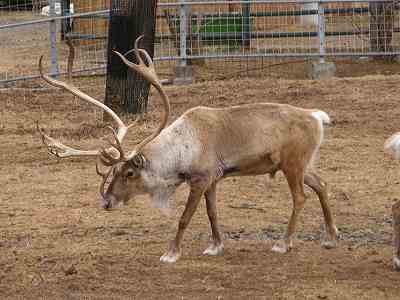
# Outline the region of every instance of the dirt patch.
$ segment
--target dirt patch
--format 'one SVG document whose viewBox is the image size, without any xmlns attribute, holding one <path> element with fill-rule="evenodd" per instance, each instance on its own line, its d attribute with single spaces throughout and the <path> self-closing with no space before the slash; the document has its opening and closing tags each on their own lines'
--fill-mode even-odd
<svg viewBox="0 0 400 300">
<path fill-rule="evenodd" d="M 400 109 L 398 103 L 400 76 L 371 76 L 359 78 L 346 78 L 323 81 L 283 80 L 272 77 L 264 79 L 235 79 L 200 83 L 183 87 L 166 87 L 172 103 L 172 121 L 186 110 L 197 105 L 216 107 L 256 102 L 278 102 L 325 110 L 334 122 L 326 131 L 326 138 L 321 150 L 319 167 L 320 173 L 330 186 L 330 203 L 342 236 L 338 247 L 329 251 L 319 246 L 322 213 L 315 195 L 308 190 L 308 200 L 298 228 L 298 239 L 292 252 L 282 255 L 270 251 L 272 245 L 284 232 L 291 210 L 290 194 L 283 176 L 279 174 L 274 181 L 264 176 L 227 179 L 219 185 L 218 196 L 219 219 L 225 240 L 226 253 L 219 257 L 204 257 L 200 254 L 206 248 L 210 235 L 204 204 L 199 207 L 185 235 L 182 258 L 174 265 L 163 265 L 158 261 L 175 232 L 178 219 L 186 201 L 187 187 L 178 189 L 172 205 L 176 213 L 168 218 L 151 206 L 147 197 L 140 197 L 120 210 L 105 212 L 99 208 L 98 187 L 100 180 L 95 174 L 93 159 L 73 159 L 59 160 L 49 157 L 35 131 L 35 121 L 39 120 L 44 128 L 66 143 L 89 149 L 105 143 L 99 137 L 105 133 L 99 122 L 101 114 L 92 108 L 75 101 L 72 96 L 58 91 L 36 92 L 9 91 L 0 93 L 0 175 L 2 188 L 0 208 L 0 294 L 2 299 L 93 299 L 240 299 L 247 298 L 258 299 L 397 299 L 399 274 L 391 270 L 391 226 L 390 207 L 400 194 L 399 163 L 385 156 L 381 148 L 385 139 L 400 128 Z M 126 143 L 127 148 L 151 132 L 160 116 L 160 98 L 154 94 L 145 121 L 133 128 Z"/>
</svg>

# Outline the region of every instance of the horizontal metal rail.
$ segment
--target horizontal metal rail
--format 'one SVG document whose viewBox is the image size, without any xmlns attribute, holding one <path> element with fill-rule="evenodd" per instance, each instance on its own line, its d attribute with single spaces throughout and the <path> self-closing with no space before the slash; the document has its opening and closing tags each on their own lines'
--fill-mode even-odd
<svg viewBox="0 0 400 300">
<path fill-rule="evenodd" d="M 66 33 L 65 36 L 67 38 L 69 38 L 73 40 L 82 40 L 80 39 L 89 40 L 102 40 L 107 39 L 107 36 L 105 35 L 86 34 L 74 33 L 68 32 L 70 33 Z"/>
<path fill-rule="evenodd" d="M 242 32 L 222 32 L 220 33 L 193 33 L 189 36 L 194 39 L 199 38 L 202 42 L 213 41 L 229 40 L 233 42 L 237 41 L 238 42 L 242 41 Z M 250 38 L 284 38 L 307 37 L 317 37 L 319 32 L 251 32 L 249 34 Z M 366 35 L 371 32 L 368 30 L 358 30 L 356 31 L 339 31 L 325 32 L 325 36 L 341 36 L 362 35 Z M 169 34 L 168 35 L 156 36 L 156 41 L 167 40 L 174 40 L 177 36 Z M 393 28 L 391 32 L 400 32 L 400 28 Z"/>
<path fill-rule="evenodd" d="M 4 79 L 0 80 L 0 84 L 4 84 L 25 80 L 31 80 L 40 78 L 42 77 L 38 74 L 39 75 L 22 76 L 9 79 Z M 74 70 L 70 73 L 74 74 L 77 74 L 96 71 L 106 70 L 106 65 L 102 66 L 96 67 L 82 69 Z M 65 71 L 63 72 L 47 73 L 47 75 L 52 76 L 57 76 L 68 75 L 68 72 Z M 161 61 L 161 59 L 159 58 L 155 58 L 152 60 L 157 61 Z"/>
<path fill-rule="evenodd" d="M 25 80 L 30 80 L 37 79 L 41 77 L 40 75 L 33 75 L 29 76 L 25 76 L 17 77 L 10 79 L 6 79 L 0 80 L 0 84 L 4 84 L 18 81 Z M 102 67 L 96 67 L 84 69 L 81 69 L 72 71 L 72 74 L 82 73 L 87 72 L 91 72 L 96 71 L 105 70 L 105 66 L 100 66 Z M 67 72 L 58 72 L 54 73 L 49 73 L 46 75 L 53 76 L 57 76 L 66 75 L 69 73 Z"/>
<path fill-rule="evenodd" d="M 223 33 L 193 33 L 188 35 L 189 38 L 195 39 L 199 38 L 203 42 L 207 43 L 207 41 L 216 41 L 229 40 L 233 42 L 241 42 L 243 37 L 242 32 L 225 32 Z M 317 37 L 319 32 L 252 32 L 248 34 L 249 38 L 290 38 L 313 37 Z M 325 36 L 342 36 L 363 35 L 367 35 L 371 32 L 368 30 L 358 30 L 356 31 L 339 31 L 325 32 Z M 87 40 L 102 40 L 107 39 L 107 36 L 101 35 L 77 34 L 67 34 L 66 36 L 71 38 L 73 40 L 78 40 L 82 39 Z M 164 40 L 175 40 L 177 35 L 169 34 L 165 34 L 161 35 L 155 35 L 155 43 L 160 43 Z M 393 28 L 392 32 L 400 32 L 400 28 Z"/>
<path fill-rule="evenodd" d="M 250 13 L 249 17 L 272 17 L 295 16 L 301 16 L 314 15 L 318 14 L 318 9 L 305 9 L 303 10 L 292 10 L 282 11 L 262 12 Z M 360 14 L 367 13 L 371 10 L 367 7 L 355 7 L 351 8 L 325 8 L 323 13 L 327 15 L 332 14 L 338 15 L 355 14 Z M 245 17 L 239 13 L 223 13 L 221 14 L 201 14 L 201 18 L 217 18 L 215 17 L 223 18 L 234 17 L 241 18 Z M 171 15 L 171 19 L 175 20 L 179 20 L 179 16 Z M 197 17 L 199 15 L 196 13 L 190 14 L 194 17 Z M 165 15 L 159 15 L 158 18 L 165 18 Z"/>
<path fill-rule="evenodd" d="M 289 0 L 285 1 L 277 0 L 260 0 L 250 1 L 246 0 L 238 1 L 234 0 L 229 2 L 225 1 L 206 1 L 208 2 L 200 1 L 195 1 L 191 2 L 187 1 L 186 2 L 164 3 L 159 3 L 157 7 L 189 6 L 194 5 L 212 5 L 235 4 L 250 4 L 255 4 L 253 5 L 262 4 L 272 4 L 276 5 L 289 4 L 300 4 L 321 3 L 321 4 L 328 3 L 339 3 L 337 2 L 346 3 L 364 3 L 368 2 L 379 3 L 386 3 L 393 2 L 393 0 L 376 0 L 372 1 L 360 0 L 342 0 L 338 1 L 330 0 L 321 0 L 317 1 L 307 0 Z"/>
<path fill-rule="evenodd" d="M 28 21 L 15 23 L 0 25 L 0 30 L 2 29 L 6 29 L 18 27 L 22 27 L 30 25 L 35 25 L 44 23 L 48 23 L 53 21 L 60 20 L 90 16 L 104 14 L 109 14 L 109 10 L 102 10 L 100 11 L 81 13 L 65 16 L 50 17 L 37 20 Z"/>
<path fill-rule="evenodd" d="M 187 55 L 187 59 L 223 59 L 227 58 L 232 59 L 242 59 L 244 58 L 249 59 L 253 59 L 265 57 L 272 58 L 296 58 L 301 57 L 305 58 L 310 57 L 320 57 L 320 53 L 316 52 L 309 52 L 287 53 L 278 53 L 271 51 L 270 53 L 266 52 L 262 52 L 255 54 L 220 54 L 198 55 L 194 56 L 190 55 Z M 357 51 L 353 52 L 347 52 L 333 53 L 327 52 L 324 56 L 333 57 L 344 57 L 357 56 L 361 57 L 372 56 L 380 56 L 384 55 L 393 56 L 400 54 L 397 52 L 392 52 L 394 51 L 384 53 L 380 52 L 370 52 L 366 53 L 364 52 Z M 157 58 L 158 61 L 180 60 L 182 58 L 178 56 L 165 56 Z"/>
</svg>

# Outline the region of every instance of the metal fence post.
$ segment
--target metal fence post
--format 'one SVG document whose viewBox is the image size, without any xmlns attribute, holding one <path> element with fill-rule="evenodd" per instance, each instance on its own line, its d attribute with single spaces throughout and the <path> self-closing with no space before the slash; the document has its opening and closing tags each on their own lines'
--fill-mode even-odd
<svg viewBox="0 0 400 300">
<path fill-rule="evenodd" d="M 325 24 L 324 7 L 323 7 L 321 2 L 318 2 L 318 31 L 319 45 L 319 49 L 320 63 L 324 63 L 325 61 L 325 53 L 326 55 L 325 48 Z"/>
<path fill-rule="evenodd" d="M 325 46 L 325 16 L 324 7 L 322 6 L 323 2 L 319 1 L 317 2 L 318 8 L 318 28 L 319 50 L 319 62 L 317 63 L 314 62 L 312 65 L 311 74 L 310 74 L 312 79 L 318 79 L 329 78 L 334 76 L 336 71 L 336 65 L 332 62 L 325 62 L 326 51 Z"/>
<path fill-rule="evenodd" d="M 188 20 L 188 10 L 187 5 L 184 4 L 185 0 L 181 0 L 179 1 L 183 4 L 180 4 L 180 13 L 179 11 L 180 17 L 180 28 L 179 32 L 180 36 L 180 59 L 179 64 L 182 68 L 183 67 L 187 66 L 187 43 L 186 45 L 187 40 Z"/>
<path fill-rule="evenodd" d="M 173 80 L 174 84 L 187 84 L 193 82 L 193 70 L 192 66 L 188 64 L 187 51 L 187 43 L 188 37 L 191 33 L 189 30 L 189 22 L 192 22 L 189 19 L 188 5 L 185 2 L 185 0 L 179 0 L 180 5 L 179 6 L 179 39 L 180 43 L 179 48 L 179 60 L 178 64 L 175 68 L 175 79 Z"/>
<path fill-rule="evenodd" d="M 57 40 L 57 27 L 56 20 L 51 20 L 49 23 L 50 45 L 50 52 L 51 60 L 50 73 L 53 74 L 57 74 L 59 73 L 57 56 L 57 46 L 56 48 Z M 55 8 L 56 0 L 50 0 L 49 3 L 50 4 L 49 11 L 50 17 L 54 17 L 56 16 L 56 12 Z"/>
</svg>

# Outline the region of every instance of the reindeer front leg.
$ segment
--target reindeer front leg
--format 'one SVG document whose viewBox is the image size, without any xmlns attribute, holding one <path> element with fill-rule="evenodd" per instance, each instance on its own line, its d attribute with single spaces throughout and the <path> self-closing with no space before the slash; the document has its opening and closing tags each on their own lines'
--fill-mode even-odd
<svg viewBox="0 0 400 300">
<path fill-rule="evenodd" d="M 223 254 L 223 248 L 224 248 L 219 231 L 218 224 L 217 216 L 216 201 L 216 184 L 215 181 L 205 193 L 207 212 L 209 219 L 211 227 L 212 233 L 212 242 L 210 246 L 202 253 L 205 255 L 219 255 Z"/>
<path fill-rule="evenodd" d="M 176 262 L 180 258 L 181 254 L 181 249 L 180 245 L 183 237 L 184 232 L 188 225 L 199 203 L 202 196 L 207 189 L 209 185 L 209 181 L 208 177 L 201 175 L 192 175 L 190 181 L 190 193 L 186 204 L 185 209 L 181 217 L 179 222 L 178 229 L 175 239 L 171 241 L 169 249 L 160 259 L 161 262 L 172 263 Z"/>
<path fill-rule="evenodd" d="M 393 265 L 394 269 L 399 270 L 400 270 L 400 201 L 398 201 L 392 206 L 393 220 L 393 248 L 394 246 L 393 253 Z"/>
</svg>

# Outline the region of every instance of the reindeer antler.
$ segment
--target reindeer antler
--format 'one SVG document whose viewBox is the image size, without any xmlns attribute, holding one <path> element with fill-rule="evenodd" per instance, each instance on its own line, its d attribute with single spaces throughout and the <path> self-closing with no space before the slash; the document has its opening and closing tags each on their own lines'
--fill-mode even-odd
<svg viewBox="0 0 400 300">
<path fill-rule="evenodd" d="M 103 201 L 106 201 L 105 192 L 105 185 L 110 174 L 112 170 L 112 168 L 111 168 L 105 173 L 101 172 L 99 167 L 97 162 L 96 164 L 96 172 L 98 175 L 102 177 L 102 182 L 100 186 L 100 194 Z"/>
<path fill-rule="evenodd" d="M 164 107 L 164 112 L 163 117 L 158 127 L 155 132 L 154 132 L 135 147 L 135 148 L 127 157 L 127 159 L 131 159 L 133 157 L 147 144 L 159 135 L 161 131 L 165 128 L 167 124 L 170 111 L 170 102 L 155 71 L 154 64 L 150 56 L 146 50 L 137 48 L 139 43 L 143 35 L 136 39 L 135 43 L 135 47 L 123 55 L 117 51 L 112 51 L 117 54 L 126 65 L 140 74 L 156 88 L 160 94 L 163 101 Z M 124 56 L 133 51 L 135 55 L 138 62 L 137 64 L 131 62 Z M 142 59 L 141 55 L 143 55 L 145 59 L 146 63 Z"/>
<path fill-rule="evenodd" d="M 72 85 L 66 83 L 55 79 L 48 76 L 43 73 L 42 61 L 43 57 L 42 55 L 39 60 L 39 71 L 42 78 L 51 85 L 64 89 L 82 100 L 90 103 L 102 109 L 111 116 L 117 125 L 117 131 L 115 132 L 115 138 L 121 144 L 128 130 L 133 124 L 126 126 L 114 111 L 99 101 L 84 93 Z M 40 128 L 37 121 L 37 128 L 41 136 L 43 142 L 46 146 L 50 154 L 52 154 L 60 158 L 75 156 L 96 156 L 100 154 L 100 150 L 90 150 L 86 151 L 72 148 L 63 144 L 59 141 L 45 134 Z M 115 147 L 111 147 L 103 151 L 109 151 L 114 152 Z"/>
<path fill-rule="evenodd" d="M 119 140 L 116 132 L 112 127 L 108 126 L 106 128 L 110 129 L 114 138 L 115 142 L 113 142 L 109 139 L 107 139 L 107 141 L 111 147 L 118 151 L 119 154 L 120 155 L 116 158 L 109 154 L 109 152 L 103 147 L 100 152 L 100 157 L 99 157 L 102 163 L 106 166 L 112 166 L 120 162 L 127 161 L 127 159 L 125 155 L 121 144 Z"/>
</svg>

